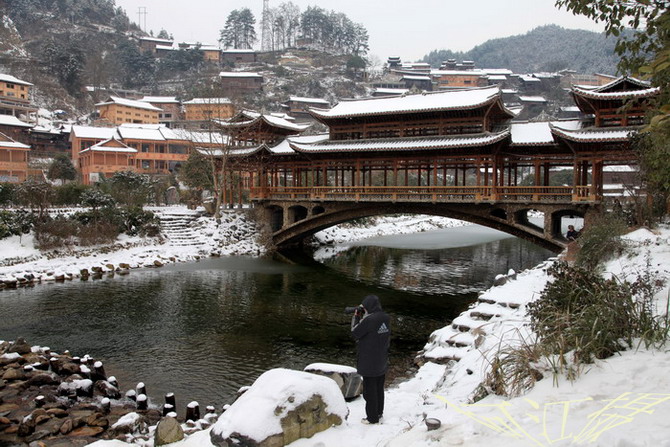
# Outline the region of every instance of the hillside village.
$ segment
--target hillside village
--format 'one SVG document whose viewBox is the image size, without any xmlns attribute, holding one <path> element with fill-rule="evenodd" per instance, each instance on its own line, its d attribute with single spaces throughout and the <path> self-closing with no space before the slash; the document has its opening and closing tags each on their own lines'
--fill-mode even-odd
<svg viewBox="0 0 670 447">
<path fill-rule="evenodd" d="M 234 71 L 220 71 L 216 78 L 219 96 L 182 99 L 172 96 L 146 95 L 140 91 L 86 88 L 102 100 L 95 104 L 95 112 L 83 117 L 66 117 L 63 111 L 50 111 L 37 107 L 33 101 L 34 84 L 5 72 L 0 77 L 0 130 L 3 134 L 4 162 L 0 175 L 3 181 L 18 183 L 30 177 L 44 178 L 50 160 L 58 153 L 68 154 L 77 169 L 81 183 L 94 184 L 102 175 L 109 177 L 116 171 L 130 169 L 143 174 L 166 176 L 176 174 L 195 147 L 221 147 L 221 135 L 228 133 L 220 124 L 228 120 L 243 121 L 245 114 L 259 114 L 270 121 L 276 135 L 269 139 L 247 142 L 247 144 L 266 143 L 277 146 L 285 137 L 321 133 L 326 129 L 308 113 L 311 108 L 323 110 L 352 97 L 387 97 L 495 86 L 508 109 L 515 113 L 512 123 L 584 118 L 585 114 L 575 104 L 567 105 L 568 92 L 574 84 L 591 88 L 608 84 L 616 78 L 602 74 L 578 74 L 573 72 L 516 74 L 505 68 L 477 68 L 475 62 L 447 60 L 437 70 L 424 63 L 403 63 L 400 57 L 389 57 L 381 76 L 369 81 L 359 81 L 349 95 L 337 97 L 330 92 L 322 97 L 308 97 L 290 94 L 277 110 L 250 111 L 246 108 L 245 97 L 275 88 L 282 80 L 271 72 L 258 70 L 258 58 L 265 56 L 252 50 L 220 50 L 204 45 L 198 50 L 216 64 L 234 63 Z M 309 50 L 284 52 L 277 60 L 278 67 L 291 71 L 310 70 Z M 179 46 L 173 42 L 149 37 L 139 38 L 140 46 L 157 57 Z M 93 163 L 90 155 L 96 152 L 110 152 L 110 138 L 121 144 L 113 157 L 107 156 Z"/>
</svg>

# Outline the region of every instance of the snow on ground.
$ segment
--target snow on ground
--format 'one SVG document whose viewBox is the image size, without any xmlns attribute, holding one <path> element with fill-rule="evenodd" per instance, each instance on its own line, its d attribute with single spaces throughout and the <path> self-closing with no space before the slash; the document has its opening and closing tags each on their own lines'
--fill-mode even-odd
<svg viewBox="0 0 670 447">
<path fill-rule="evenodd" d="M 383 423 L 375 426 L 363 425 L 364 401 L 360 398 L 348 403 L 350 415 L 343 425 L 293 443 L 291 447 L 339 447 L 398 446 L 431 447 L 439 445 L 488 446 L 557 446 L 580 445 L 628 447 L 669 446 L 670 420 L 666 416 L 670 408 L 670 348 L 632 350 L 587 367 L 580 378 L 573 382 L 548 374 L 526 395 L 512 399 L 489 396 L 472 406 L 467 405 L 486 372 L 487 366 L 501 347 L 520 343 L 531 336 L 526 325 L 525 305 L 537 297 L 548 280 L 546 273 L 549 262 L 518 274 L 509 271 L 507 283 L 482 292 L 478 302 L 448 325 L 432 334 L 424 349 L 424 358 L 444 361 L 447 356 L 453 359 L 448 365 L 427 361 L 414 377 L 387 390 Z M 242 214 L 226 212 L 221 227 L 207 217 L 194 217 L 198 236 L 196 245 L 181 246 L 170 240 L 162 244 L 130 237 L 120 240 L 116 251 L 103 254 L 90 251 L 59 257 L 49 257 L 36 251 L 29 236 L 0 241 L 0 262 L 21 259 L 28 261 L 0 267 L 0 280 L 30 273 L 44 275 L 48 272 L 78 273 L 81 268 L 126 262 L 134 266 L 150 265 L 155 259 L 167 262 L 189 261 L 216 252 L 222 255 L 241 253 L 259 254 L 263 250 L 254 241 Z M 647 270 L 666 281 L 670 276 L 670 227 L 654 232 L 642 228 L 625 237 L 635 251 L 605 264 L 607 274 L 630 279 Z M 370 229 L 342 226 L 318 233 L 317 238 L 322 243 L 358 240 L 373 236 L 414 232 L 464 224 L 458 221 L 425 216 L 397 216 L 378 220 L 378 226 Z M 174 445 L 178 447 L 209 447 L 209 430 L 203 430 Z M 657 296 L 657 311 L 662 314 L 667 311 L 669 290 L 667 282 Z M 429 432 L 423 422 L 426 417 L 440 419 L 442 426 Z M 106 447 L 128 445 L 118 441 L 99 441 L 91 445 Z M 176 213 L 192 213 L 184 208 Z"/>
<path fill-rule="evenodd" d="M 78 277 L 82 269 L 102 268 L 104 272 L 113 270 L 122 263 L 129 264 L 131 268 L 154 267 L 156 262 L 163 264 L 174 262 L 187 262 L 214 255 L 220 256 L 233 255 L 261 255 L 265 249 L 255 241 L 255 225 L 246 218 L 245 214 L 233 211 L 223 212 L 221 226 L 212 218 L 203 216 L 199 210 L 189 210 L 185 207 L 175 207 L 151 208 L 161 220 L 184 218 L 188 219 L 187 228 L 178 230 L 173 234 L 166 232 L 164 241 L 158 238 L 151 239 L 121 235 L 113 246 L 85 247 L 69 250 L 54 251 L 42 253 L 34 247 L 32 235 L 24 235 L 20 242 L 18 237 L 9 238 L 0 240 L 0 280 L 11 280 L 31 274 L 42 280 L 51 280 L 62 274 L 74 278 Z"/>
<path fill-rule="evenodd" d="M 358 226 L 350 224 L 337 225 L 314 234 L 315 244 L 320 246 L 313 255 L 315 260 L 320 261 L 330 258 L 350 248 L 347 244 L 379 236 L 406 234 L 419 233 L 438 229 L 469 225 L 469 222 L 439 216 L 419 215 L 395 215 L 391 216 L 381 216 L 370 218 L 370 222 L 365 226 Z"/>
<path fill-rule="evenodd" d="M 655 349 L 637 348 L 585 367 L 580 377 L 572 383 L 561 375 L 553 376 L 549 371 L 527 395 L 511 399 L 489 396 L 472 405 L 468 405 L 491 360 L 501 347 L 517 345 L 532 336 L 526 324 L 525 305 L 537 298 L 548 280 L 546 269 L 554 261 L 550 260 L 535 268 L 516 274 L 508 272 L 506 284 L 483 291 L 478 302 L 454 321 L 460 325 L 475 325 L 474 329 L 464 332 L 450 325 L 433 333 L 424 350 L 426 357 L 442 358 L 450 345 L 458 361 L 445 365 L 427 361 L 414 377 L 387 390 L 383 424 L 371 426 L 362 424 L 364 401 L 360 398 L 348 403 L 350 415 L 343 425 L 292 443 L 289 447 L 367 447 L 374 446 L 397 447 L 428 447 L 458 445 L 469 447 L 490 446 L 559 446 L 578 445 L 628 447 L 669 447 L 670 421 L 667 417 L 670 406 L 670 347 Z M 641 229 L 626 236 L 635 254 L 620 257 L 606 264 L 606 271 L 617 276 L 632 278 L 649 267 L 659 278 L 667 281 L 656 296 L 659 314 L 664 314 L 667 309 L 670 256 L 670 228 L 666 227 L 657 232 Z M 210 447 L 208 429 L 172 445 L 176 447 Z M 441 428 L 429 432 L 424 422 L 426 417 L 441 420 Z M 97 447 L 119 445 L 101 441 L 93 444 Z M 483 322 L 475 317 L 487 313 L 491 318 Z M 448 344 L 458 341 L 460 345 Z"/>
</svg>

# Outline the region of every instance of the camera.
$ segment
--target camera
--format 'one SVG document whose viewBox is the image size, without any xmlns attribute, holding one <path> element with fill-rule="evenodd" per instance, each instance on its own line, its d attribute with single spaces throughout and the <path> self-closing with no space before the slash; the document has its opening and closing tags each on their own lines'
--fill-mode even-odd
<svg viewBox="0 0 670 447">
<path fill-rule="evenodd" d="M 344 312 L 346 314 L 355 314 L 362 315 L 365 311 L 362 305 L 357 305 L 359 306 L 349 307 L 345 307 Z"/>
</svg>

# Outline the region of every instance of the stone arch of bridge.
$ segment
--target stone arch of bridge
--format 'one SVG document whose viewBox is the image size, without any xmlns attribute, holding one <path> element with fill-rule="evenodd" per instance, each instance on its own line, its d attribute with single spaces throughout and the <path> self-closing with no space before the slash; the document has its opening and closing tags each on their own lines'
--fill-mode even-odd
<svg viewBox="0 0 670 447">
<path fill-rule="evenodd" d="M 381 203 L 314 204 L 309 202 L 304 204 L 287 203 L 282 206 L 286 209 L 284 223 L 281 228 L 272 227 L 272 239 L 276 247 L 280 248 L 301 243 L 306 238 L 329 227 L 359 218 L 393 214 L 420 214 L 440 216 L 458 219 L 492 228 L 524 239 L 555 252 L 561 252 L 565 247 L 567 242 L 562 235 L 560 227 L 561 216 L 574 215 L 586 217 L 590 208 L 586 206 L 556 205 L 545 205 L 538 207 L 532 207 L 515 204 L 483 204 Z M 543 212 L 545 217 L 543 228 L 533 224 L 527 216 L 530 210 L 537 210 Z M 273 219 L 276 223 L 277 208 L 283 208 L 280 204 L 268 204 L 262 205 Z M 300 210 L 299 215 L 295 214 L 295 210 Z"/>
</svg>

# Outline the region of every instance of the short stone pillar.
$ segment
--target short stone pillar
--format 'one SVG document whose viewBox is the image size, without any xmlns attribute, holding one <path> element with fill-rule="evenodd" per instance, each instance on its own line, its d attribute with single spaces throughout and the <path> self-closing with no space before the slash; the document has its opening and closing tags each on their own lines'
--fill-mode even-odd
<svg viewBox="0 0 670 447">
<path fill-rule="evenodd" d="M 313 363 L 304 368 L 305 372 L 316 374 L 328 377 L 336 382 L 346 400 L 351 400 L 361 395 L 363 388 L 363 378 L 357 372 L 356 368 L 348 366 L 335 364 L 323 363 Z"/>
</svg>

